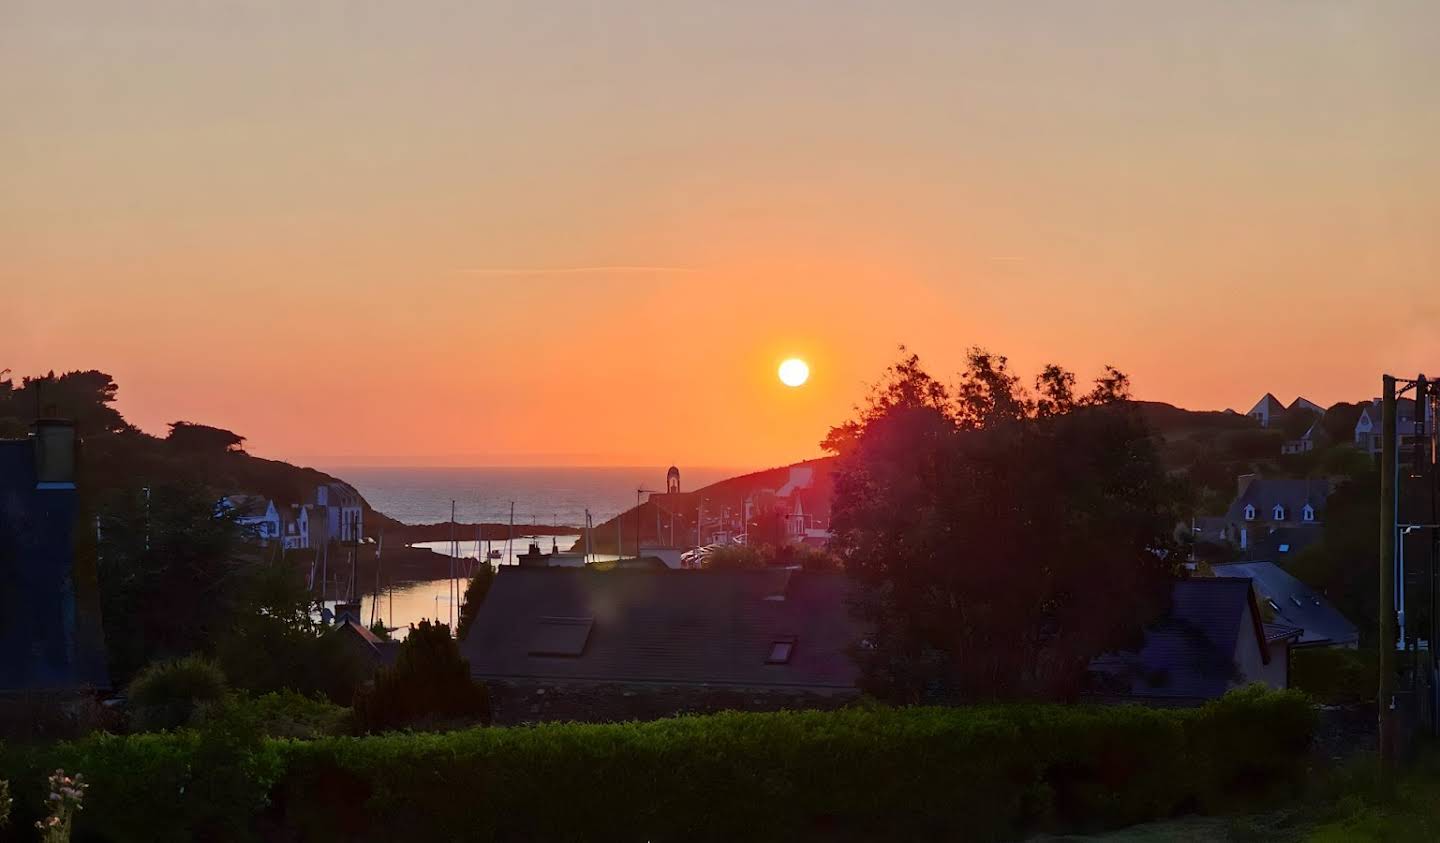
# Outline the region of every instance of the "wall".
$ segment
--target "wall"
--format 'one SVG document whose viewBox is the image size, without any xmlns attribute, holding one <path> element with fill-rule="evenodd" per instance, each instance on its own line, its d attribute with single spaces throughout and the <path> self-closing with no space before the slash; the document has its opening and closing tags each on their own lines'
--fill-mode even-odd
<svg viewBox="0 0 1440 843">
<path fill-rule="evenodd" d="M 858 697 L 857 691 L 810 691 L 784 688 L 744 689 L 678 685 L 635 684 L 533 680 L 485 680 L 490 692 L 494 725 L 513 725 L 543 722 L 613 722 L 629 720 L 648 720 L 684 713 L 711 713 L 728 710 L 751 711 L 770 711 L 804 709 L 828 710 L 838 708 Z"/>
</svg>

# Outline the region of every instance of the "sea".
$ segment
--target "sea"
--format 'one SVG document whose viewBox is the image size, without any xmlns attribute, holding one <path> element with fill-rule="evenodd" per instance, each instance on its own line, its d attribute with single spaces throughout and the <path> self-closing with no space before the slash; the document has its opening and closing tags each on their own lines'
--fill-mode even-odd
<svg viewBox="0 0 1440 843">
<path fill-rule="evenodd" d="M 527 526 L 534 524 L 584 525 L 587 508 L 597 524 L 636 505 L 636 490 L 664 491 L 668 467 L 400 467 L 328 466 L 323 469 L 356 487 L 375 510 L 409 524 L 443 523 L 450 519 L 452 500 L 459 523 L 507 523 L 513 501 L 517 540 L 509 550 L 512 557 L 525 551 Z M 458 612 L 458 595 L 448 579 L 393 584 L 377 601 L 373 594 L 362 595 L 361 616 L 366 620 L 377 616 L 399 638 L 404 638 L 410 625 L 425 617 L 453 624 Z M 749 468 L 681 468 L 681 490 L 695 489 L 754 470 Z M 507 550 L 504 542 L 494 542 L 482 549 L 473 539 L 459 541 L 459 558 L 475 559 L 483 549 Z M 442 554 L 451 552 L 449 541 L 416 543 Z M 560 550 L 567 549 L 580 537 L 577 533 L 555 537 Z M 546 552 L 552 547 L 550 536 L 537 539 Z"/>
<path fill-rule="evenodd" d="M 323 469 L 355 486 L 375 510 L 408 524 L 444 523 L 450 519 L 453 500 L 457 520 L 462 523 L 508 523 L 513 501 L 517 535 L 529 524 L 557 524 L 583 527 L 587 508 L 597 524 L 636 505 L 637 490 L 664 491 L 668 466 L 630 467 L 407 467 L 328 466 Z M 749 468 L 703 467 L 681 468 L 681 490 L 692 490 L 754 470 Z"/>
</svg>

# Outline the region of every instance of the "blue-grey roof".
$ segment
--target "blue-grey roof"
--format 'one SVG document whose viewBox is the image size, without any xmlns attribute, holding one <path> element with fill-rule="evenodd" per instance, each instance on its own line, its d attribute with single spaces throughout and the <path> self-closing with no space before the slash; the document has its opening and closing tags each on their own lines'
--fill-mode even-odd
<svg viewBox="0 0 1440 843">
<path fill-rule="evenodd" d="M 853 689 L 858 672 L 847 650 L 861 637 L 846 605 L 852 584 L 844 574 L 780 570 L 708 571 L 637 570 L 594 571 L 574 568 L 524 568 L 508 566 L 500 570 L 461 648 L 476 677 L 765 687 L 784 686 L 841 690 Z M 588 622 L 568 658 L 535 650 L 547 624 Z M 789 654 L 783 664 L 767 660 L 776 642 L 790 642 Z"/>
<path fill-rule="evenodd" d="M 1277 527 L 1266 535 L 1254 538 L 1244 553 L 1246 560 L 1270 560 L 1283 561 L 1293 557 L 1306 548 L 1320 541 L 1323 536 L 1323 528 L 1315 523 L 1310 525 Z"/>
<path fill-rule="evenodd" d="M 1326 502 L 1331 490 L 1329 481 L 1325 479 L 1299 479 L 1281 478 L 1271 479 L 1257 477 L 1249 482 L 1242 493 L 1235 498 L 1227 511 L 1226 518 L 1232 522 L 1244 522 L 1244 509 L 1249 504 L 1256 508 L 1256 521 L 1268 521 L 1276 504 L 1285 506 L 1286 519 L 1301 522 L 1303 507 L 1308 504 L 1314 508 L 1316 521 L 1322 520 Z"/>
<path fill-rule="evenodd" d="M 32 440 L 0 440 L 0 691 L 108 686 L 103 649 L 77 626 L 77 613 L 84 607 L 77 604 L 73 542 L 78 503 L 74 488 L 37 488 L 35 446 Z M 85 617 L 86 631 L 95 626 L 93 617 Z"/>
<path fill-rule="evenodd" d="M 1236 652 L 1239 645 L 1262 648 L 1263 633 L 1257 622 L 1242 631 L 1241 624 L 1251 600 L 1251 581 L 1244 579 L 1195 578 L 1177 581 L 1172 588 L 1172 605 L 1168 614 L 1145 632 L 1143 648 L 1137 653 L 1112 653 L 1092 661 L 1091 670 L 1107 678 L 1103 683 L 1109 690 L 1128 697 L 1174 700 L 1203 700 L 1221 697 L 1237 678 Z M 1249 636 L 1252 640 L 1242 642 L 1241 635 Z"/>
<path fill-rule="evenodd" d="M 1302 630 L 1299 644 L 1331 644 L 1346 645 L 1359 642 L 1358 628 L 1343 616 L 1327 601 L 1303 583 L 1272 562 L 1260 561 L 1218 565 L 1213 568 L 1216 577 L 1250 578 L 1262 598 L 1272 602 L 1276 621 Z"/>
</svg>

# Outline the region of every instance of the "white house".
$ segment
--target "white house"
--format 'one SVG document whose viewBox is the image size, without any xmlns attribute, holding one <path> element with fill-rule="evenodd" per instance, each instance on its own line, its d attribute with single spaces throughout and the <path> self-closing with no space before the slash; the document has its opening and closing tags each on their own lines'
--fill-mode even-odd
<svg viewBox="0 0 1440 843">
<path fill-rule="evenodd" d="M 314 503 L 325 511 L 327 520 L 328 536 L 341 542 L 360 542 L 363 538 L 363 503 L 360 495 L 353 487 L 342 483 L 333 483 L 317 486 Z"/>
<path fill-rule="evenodd" d="M 1382 400 L 1377 398 L 1363 409 L 1354 429 L 1354 445 L 1372 455 L 1379 455 L 1382 445 Z M 1401 398 L 1396 400 L 1396 420 L 1397 436 L 1402 447 L 1407 447 L 1412 443 L 1416 418 L 1415 403 L 1413 399 Z M 1426 430 L 1432 430 L 1435 422 L 1434 414 L 1427 408 Z"/>
<path fill-rule="evenodd" d="M 221 506 L 224 510 L 233 513 L 237 524 L 248 533 L 263 543 L 267 543 L 280 537 L 282 528 L 281 517 L 274 501 L 255 495 L 232 495 L 222 499 Z"/>
<path fill-rule="evenodd" d="M 1251 418 L 1257 420 L 1261 426 L 1268 428 L 1272 421 L 1277 421 L 1286 411 L 1285 406 L 1271 393 L 1267 392 L 1247 414 Z"/>
</svg>

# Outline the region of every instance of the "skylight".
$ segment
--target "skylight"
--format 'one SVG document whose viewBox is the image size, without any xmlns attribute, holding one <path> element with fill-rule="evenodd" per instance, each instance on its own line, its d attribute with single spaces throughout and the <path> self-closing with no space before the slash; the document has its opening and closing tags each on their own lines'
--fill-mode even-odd
<svg viewBox="0 0 1440 843">
<path fill-rule="evenodd" d="M 784 664 L 789 663 L 797 639 L 791 638 L 776 640 L 771 643 L 769 653 L 766 659 L 766 664 Z"/>
</svg>

